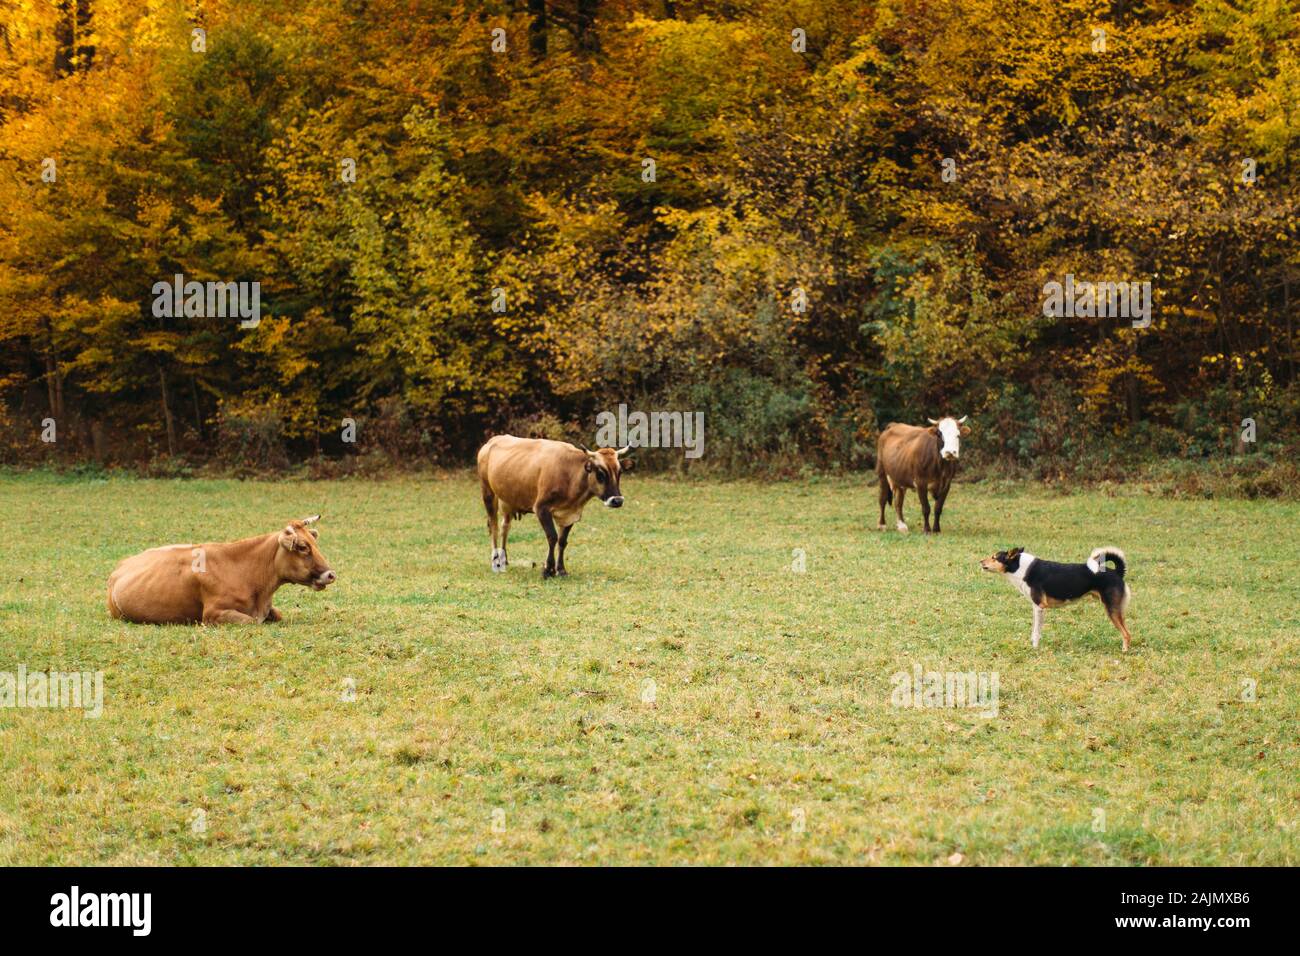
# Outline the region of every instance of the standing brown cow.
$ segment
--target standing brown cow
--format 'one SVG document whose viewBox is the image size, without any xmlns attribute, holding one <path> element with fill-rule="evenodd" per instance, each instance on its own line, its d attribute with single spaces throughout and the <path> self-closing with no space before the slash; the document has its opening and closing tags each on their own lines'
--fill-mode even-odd
<svg viewBox="0 0 1300 956">
<path fill-rule="evenodd" d="M 316 544 L 317 532 L 308 527 L 318 516 L 289 522 L 281 531 L 230 542 L 156 547 L 120 561 L 108 581 L 108 607 L 111 617 L 139 623 L 259 623 L 281 621 L 281 613 L 271 605 L 275 591 L 286 582 L 310 586 L 319 592 L 337 578 Z"/>
<path fill-rule="evenodd" d="M 598 497 L 606 507 L 619 508 L 623 503 L 619 482 L 622 473 L 632 470 L 633 461 L 619 459 L 629 448 L 591 450 L 564 442 L 501 435 L 493 437 L 477 452 L 478 471 L 492 545 L 492 570 L 503 572 L 508 565 L 507 539 L 512 518 L 535 512 L 548 540 L 548 554 L 542 578 L 568 574 L 563 560 L 571 527 L 580 519 L 585 503 Z M 498 550 L 498 511 L 503 519 Z"/>
<path fill-rule="evenodd" d="M 964 425 L 967 415 L 959 419 L 946 417 L 938 421 L 929 418 L 930 428 L 891 422 L 881 433 L 877 443 L 877 471 L 879 487 L 880 518 L 878 528 L 885 530 L 885 506 L 893 501 L 897 517 L 897 530 L 907 532 L 907 526 L 903 519 L 903 505 L 906 489 L 913 488 L 919 493 L 926 534 L 931 532 L 928 491 L 934 491 L 935 498 L 934 533 L 939 533 L 941 513 L 957 466 L 960 445 L 959 436 L 970 434 L 970 428 Z"/>
</svg>

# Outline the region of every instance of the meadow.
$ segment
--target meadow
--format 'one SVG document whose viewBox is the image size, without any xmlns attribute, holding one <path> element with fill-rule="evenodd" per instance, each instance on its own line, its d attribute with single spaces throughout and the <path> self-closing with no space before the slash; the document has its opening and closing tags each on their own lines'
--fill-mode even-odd
<svg viewBox="0 0 1300 956">
<path fill-rule="evenodd" d="M 509 572 L 495 575 L 476 481 L 466 473 L 374 480 L 256 482 L 65 477 L 39 473 L 0 475 L 0 670 L 103 671 L 103 715 L 93 720 L 76 710 L 0 707 L 0 865 L 19 864 L 1213 864 L 1300 864 L 1300 635 L 1298 504 L 1239 500 L 1167 500 L 1117 488 L 1065 494 L 1036 486 L 955 485 L 939 536 L 922 536 L 914 496 L 906 506 L 913 533 L 876 532 L 875 493 L 866 476 L 780 483 L 676 481 L 630 474 L 621 512 L 590 506 L 570 541 L 567 579 L 541 580 L 544 538 L 532 516 L 514 524 Z M 286 585 L 278 595 L 282 624 L 223 628 L 136 626 L 107 618 L 104 582 L 118 558 L 157 544 L 247 537 L 322 511 L 320 542 L 340 581 L 322 594 Z M 978 558 L 1013 544 L 1058 560 L 1080 560 L 1101 544 L 1116 544 L 1128 553 L 1134 649 L 1128 656 L 1095 600 L 1048 613 L 1042 647 L 1031 649 L 1029 605 L 1003 581 L 979 571 Z M 929 671 L 998 674 L 997 716 L 966 708 L 892 706 L 896 674 Z"/>
</svg>

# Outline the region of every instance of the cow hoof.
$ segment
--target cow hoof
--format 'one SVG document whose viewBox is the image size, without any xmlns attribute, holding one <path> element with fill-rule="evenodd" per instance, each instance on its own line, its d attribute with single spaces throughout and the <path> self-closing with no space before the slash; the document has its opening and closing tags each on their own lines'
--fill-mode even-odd
<svg viewBox="0 0 1300 956">
<path fill-rule="evenodd" d="M 909 530 L 907 525 L 903 522 L 897 522 L 897 530 L 901 533 L 908 533 Z"/>
<path fill-rule="evenodd" d="M 566 569 L 561 568 L 556 572 L 558 576 L 568 576 L 568 573 Z"/>
<path fill-rule="evenodd" d="M 554 577 L 556 573 L 549 569 L 543 569 L 542 574 L 543 581 L 544 580 Z"/>
<path fill-rule="evenodd" d="M 885 531 L 887 529 L 887 525 L 883 522 L 880 522 L 877 527 L 877 530 L 881 531 Z"/>
</svg>

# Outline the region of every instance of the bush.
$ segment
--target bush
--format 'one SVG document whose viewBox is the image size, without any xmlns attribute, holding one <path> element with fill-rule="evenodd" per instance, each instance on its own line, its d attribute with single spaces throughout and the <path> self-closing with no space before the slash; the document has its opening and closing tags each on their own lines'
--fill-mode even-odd
<svg viewBox="0 0 1300 956">
<path fill-rule="evenodd" d="M 266 405 L 253 402 L 223 402 L 219 407 L 216 418 L 217 438 L 214 456 L 220 464 L 238 474 L 256 473 L 282 470 L 288 466 L 289 461 L 284 442 L 284 420 L 279 410 L 273 405 Z"/>
<path fill-rule="evenodd" d="M 566 422 L 550 412 L 543 411 L 527 415 L 518 416 L 509 420 L 503 433 L 523 438 L 538 438 L 558 441 L 581 442 L 589 446 L 594 442 L 591 435 L 585 433 L 578 423 Z"/>
<path fill-rule="evenodd" d="M 378 400 L 373 413 L 358 421 L 356 450 L 371 461 L 366 470 L 373 472 L 378 461 L 409 465 L 418 462 L 436 461 L 445 455 L 446 449 L 441 439 L 437 424 L 399 396 L 391 396 Z"/>
<path fill-rule="evenodd" d="M 696 460 L 687 460 L 679 450 L 672 452 L 679 468 L 696 467 L 735 473 L 798 472 L 821 465 L 820 460 L 809 456 L 809 448 L 817 446 L 818 429 L 813 419 L 813 403 L 807 382 L 780 383 L 743 368 L 723 369 L 693 382 L 680 384 L 663 395 L 660 400 L 647 403 L 646 408 L 704 414 L 703 456 Z"/>
</svg>

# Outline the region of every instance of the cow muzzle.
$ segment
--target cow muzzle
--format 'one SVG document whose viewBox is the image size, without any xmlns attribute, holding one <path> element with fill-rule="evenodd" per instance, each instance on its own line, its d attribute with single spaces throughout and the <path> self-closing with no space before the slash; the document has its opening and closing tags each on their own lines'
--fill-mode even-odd
<svg viewBox="0 0 1300 956">
<path fill-rule="evenodd" d="M 946 451 L 942 453 L 942 458 L 947 461 L 953 461 L 957 460 L 959 456 L 957 452 L 953 451 Z"/>
<path fill-rule="evenodd" d="M 624 500 L 620 494 L 604 499 L 604 503 L 607 507 L 614 508 L 618 508 L 622 507 Z"/>
<path fill-rule="evenodd" d="M 314 577 L 311 581 L 311 585 L 313 589 L 318 591 L 323 590 L 337 579 L 334 570 L 327 570 Z"/>
</svg>

